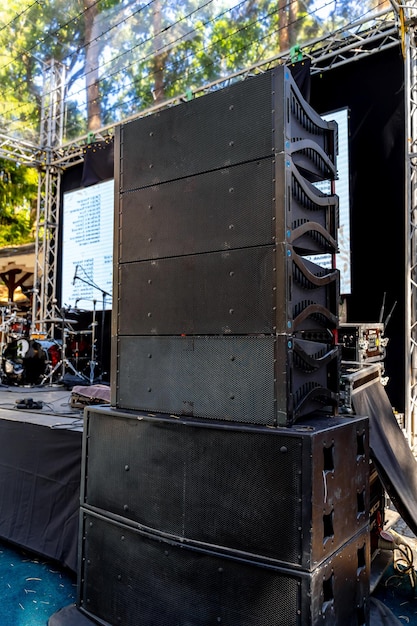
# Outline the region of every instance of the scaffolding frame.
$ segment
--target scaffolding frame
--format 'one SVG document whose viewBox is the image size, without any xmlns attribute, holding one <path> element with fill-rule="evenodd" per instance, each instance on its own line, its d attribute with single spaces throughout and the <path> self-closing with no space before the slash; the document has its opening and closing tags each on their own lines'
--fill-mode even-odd
<svg viewBox="0 0 417 626">
<path fill-rule="evenodd" d="M 60 211 L 60 193 L 62 170 L 53 164 L 54 151 L 62 145 L 64 112 L 66 71 L 64 65 L 52 60 L 48 63 L 43 65 L 43 91 L 41 113 L 40 142 L 40 153 L 42 158 L 38 163 L 38 192 L 37 205 L 34 280 L 34 286 L 32 302 L 32 333 L 36 327 L 37 332 L 45 333 L 49 325 L 53 326 L 48 329 L 53 338 L 54 334 L 54 320 L 58 317 L 56 297 L 59 247 L 58 243 Z"/>
<path fill-rule="evenodd" d="M 413 0 L 400 5 L 391 0 L 397 13 L 399 22 L 399 31 L 404 61 L 405 91 L 405 122 L 406 126 L 405 149 L 405 254 L 405 356 L 405 422 L 406 430 L 411 446 L 415 448 L 417 432 L 417 319 L 417 1 Z"/>
</svg>

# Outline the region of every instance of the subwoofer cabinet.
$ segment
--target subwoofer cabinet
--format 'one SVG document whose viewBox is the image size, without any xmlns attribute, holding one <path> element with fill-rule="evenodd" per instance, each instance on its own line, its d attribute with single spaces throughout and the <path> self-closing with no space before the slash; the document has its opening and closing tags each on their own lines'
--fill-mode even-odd
<svg viewBox="0 0 417 626">
<path fill-rule="evenodd" d="M 369 531 L 365 528 L 311 572 L 300 571 L 221 553 L 202 546 L 191 546 L 165 536 L 159 536 L 82 509 L 81 527 L 82 533 L 79 583 L 77 604 L 80 611 L 100 624 L 131 626 L 208 626 L 214 624 L 229 626 L 364 626 L 369 624 L 370 607 L 369 602 Z"/>
<path fill-rule="evenodd" d="M 81 504 L 84 509 L 153 534 L 220 553 L 227 552 L 239 558 L 249 558 L 311 571 L 369 523 L 369 435 L 367 417 L 312 418 L 291 428 L 274 429 L 152 415 L 116 410 L 109 407 L 86 408 L 83 442 L 83 459 Z"/>
</svg>

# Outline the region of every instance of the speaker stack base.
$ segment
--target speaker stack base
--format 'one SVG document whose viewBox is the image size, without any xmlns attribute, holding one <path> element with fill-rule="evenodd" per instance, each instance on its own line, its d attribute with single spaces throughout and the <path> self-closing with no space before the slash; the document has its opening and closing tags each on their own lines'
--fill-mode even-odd
<svg viewBox="0 0 417 626">
<path fill-rule="evenodd" d="M 281 624 L 367 624 L 369 608 L 370 541 L 369 536 L 369 436 L 367 419 L 359 417 L 311 418 L 290 428 L 270 428 L 116 410 L 110 407 L 86 408 L 83 447 L 84 458 L 81 497 L 80 580 L 78 607 L 85 613 L 124 626 L 176 623 L 180 625 L 221 623 L 233 626 Z"/>
<path fill-rule="evenodd" d="M 271 564 L 264 561 L 249 560 L 201 546 L 197 547 L 137 528 L 98 514 L 83 512 L 83 529 L 85 540 L 84 567 L 79 606 L 86 615 L 126 626 L 165 626 L 169 624 L 201 626 L 212 624 L 224 624 L 230 626 L 285 626 L 330 624 L 334 625 L 367 624 L 369 619 L 368 586 L 369 564 L 369 536 L 366 528 L 311 572 Z"/>
</svg>

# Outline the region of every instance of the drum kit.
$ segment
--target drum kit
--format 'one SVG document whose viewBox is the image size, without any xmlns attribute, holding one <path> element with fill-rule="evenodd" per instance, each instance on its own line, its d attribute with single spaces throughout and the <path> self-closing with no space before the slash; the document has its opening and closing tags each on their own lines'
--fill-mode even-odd
<svg viewBox="0 0 417 626">
<path fill-rule="evenodd" d="M 88 329 L 80 331 L 75 329 L 79 322 L 75 319 L 68 317 L 69 310 L 60 310 L 61 316 L 47 320 L 59 334 L 59 339 L 51 338 L 45 333 L 37 332 L 37 327 L 33 328 L 29 313 L 25 316 L 9 307 L 0 307 L 1 322 L 0 327 L 0 341 L 1 363 L 0 372 L 2 384 L 23 386 L 54 384 L 61 382 L 66 374 L 70 372 L 83 384 L 92 383 L 97 365 L 95 357 L 96 347 L 95 328 L 96 324 L 94 320 Z"/>
</svg>

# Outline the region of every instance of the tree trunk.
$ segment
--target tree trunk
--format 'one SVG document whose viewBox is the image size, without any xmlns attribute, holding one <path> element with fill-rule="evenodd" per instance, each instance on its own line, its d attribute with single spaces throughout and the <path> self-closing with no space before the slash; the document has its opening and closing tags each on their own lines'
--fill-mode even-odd
<svg viewBox="0 0 417 626">
<path fill-rule="evenodd" d="M 279 27 L 279 50 L 282 51 L 288 50 L 289 46 L 288 18 L 288 14 L 287 7 L 288 3 L 287 0 L 278 0 Z"/>
<path fill-rule="evenodd" d="M 299 6 L 298 0 L 291 0 L 289 8 L 289 43 L 292 48 L 297 42 L 297 26 L 298 8 L 298 4 Z"/>
<path fill-rule="evenodd" d="M 278 0 L 279 24 L 279 50 L 284 51 L 288 50 L 296 43 L 297 29 L 298 4 L 298 0 Z"/>
<path fill-rule="evenodd" d="M 89 131 L 93 131 L 97 130 L 102 126 L 99 83 L 99 73 L 98 69 L 99 65 L 99 44 L 97 39 L 98 33 L 97 25 L 98 5 L 97 0 L 85 0 L 85 33 L 86 55 L 86 69 L 87 111 L 87 127 Z"/>
<path fill-rule="evenodd" d="M 168 52 L 163 50 L 164 44 L 161 32 L 162 15 L 161 14 L 161 0 L 155 0 L 155 7 L 153 17 L 153 29 L 154 33 L 153 44 L 154 51 L 153 64 L 154 84 L 153 95 L 155 102 L 159 102 L 163 101 L 165 97 L 164 80 L 164 74 L 165 66 L 168 56 Z"/>
</svg>

